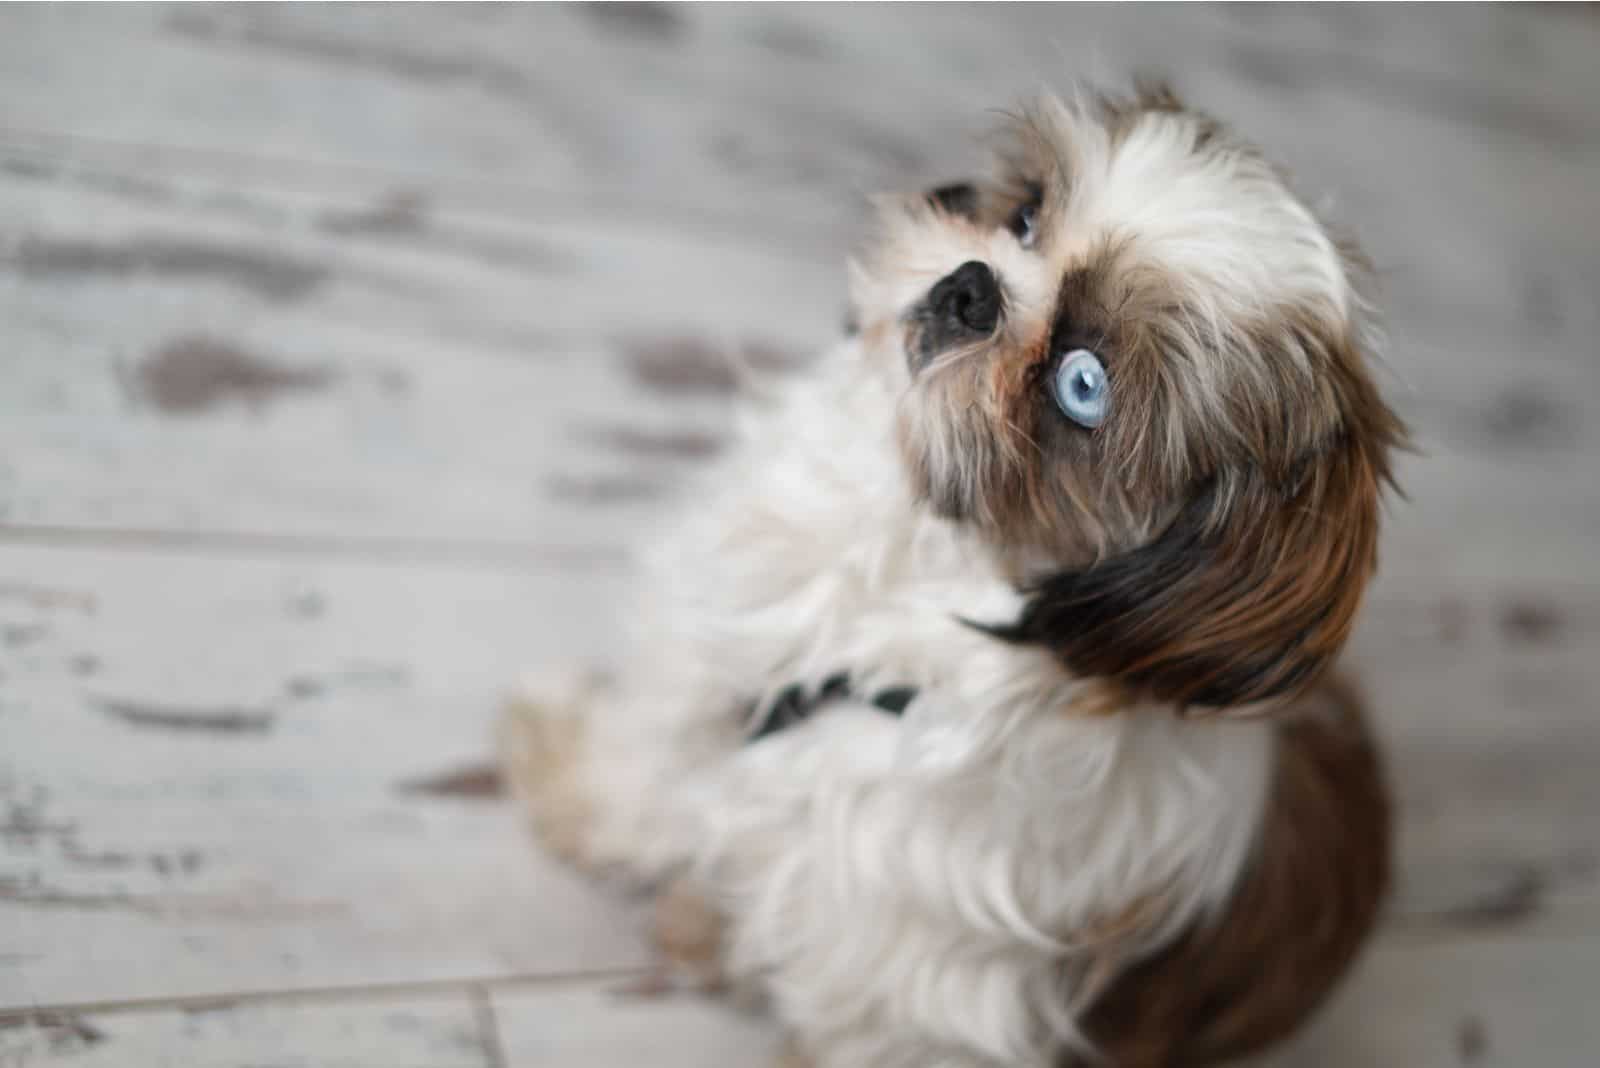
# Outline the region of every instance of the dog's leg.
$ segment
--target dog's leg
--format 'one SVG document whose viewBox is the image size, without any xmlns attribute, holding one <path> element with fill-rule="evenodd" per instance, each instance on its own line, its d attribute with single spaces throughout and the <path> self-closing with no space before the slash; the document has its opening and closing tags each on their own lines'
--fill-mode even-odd
<svg viewBox="0 0 1600 1068">
<path fill-rule="evenodd" d="M 669 965 L 688 976 L 693 983 L 703 989 L 720 991 L 726 987 L 722 956 L 726 919 L 705 894 L 687 877 L 674 880 L 655 899 L 652 933 L 657 950 Z"/>
<path fill-rule="evenodd" d="M 774 1064 L 774 1068 L 817 1068 L 816 1062 L 803 1051 L 798 1044 L 791 1040 L 785 1043 L 778 1053 L 777 1059 Z"/>
<path fill-rule="evenodd" d="M 608 686 L 602 676 L 575 671 L 567 674 L 547 673 L 525 684 L 505 705 L 500 725 L 499 750 L 505 775 L 515 797 L 525 807 L 536 834 L 551 852 L 580 867 L 593 867 L 591 840 L 598 805 L 585 784 L 585 757 L 591 710 Z"/>
<path fill-rule="evenodd" d="M 507 703 L 501 721 L 499 747 L 506 778 L 515 797 L 524 805 L 536 834 L 551 851 L 584 870 L 646 884 L 660 883 L 692 859 L 696 842 L 690 811 L 677 795 L 709 759 L 738 744 L 739 726 L 730 702 L 681 688 L 621 685 L 596 672 L 548 671 L 530 677 Z"/>
</svg>

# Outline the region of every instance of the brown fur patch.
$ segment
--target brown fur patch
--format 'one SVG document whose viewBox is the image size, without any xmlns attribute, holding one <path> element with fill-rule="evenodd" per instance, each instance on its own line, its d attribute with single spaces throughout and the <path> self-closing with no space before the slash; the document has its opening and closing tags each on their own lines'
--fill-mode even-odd
<svg viewBox="0 0 1600 1068">
<path fill-rule="evenodd" d="M 1106 680 L 1090 680 L 1081 687 L 1067 706 L 1067 712 L 1072 716 L 1101 717 L 1123 713 L 1132 703 L 1132 697 L 1124 687 Z"/>
<path fill-rule="evenodd" d="M 1344 646 L 1376 563 L 1380 492 L 1390 476 L 1389 454 L 1405 433 L 1364 372 L 1362 356 L 1353 338 L 1329 335 L 1314 319 L 1285 311 L 1278 322 L 1259 325 L 1258 352 L 1286 346 L 1315 367 L 1316 385 L 1308 389 L 1285 380 L 1240 405 L 1252 418 L 1213 418 L 1217 430 L 1200 450 L 1193 444 L 1206 435 L 1185 434 L 1186 460 L 1149 456 L 1144 427 L 1166 425 L 1173 417 L 1199 427 L 1204 413 L 1173 411 L 1152 381 L 1129 388 L 1130 367 L 1173 373 L 1166 361 L 1136 360 L 1137 349 L 1122 354 L 1119 395 L 1142 407 L 1096 441 L 1092 468 L 1127 472 L 1157 498 L 1132 512 L 1149 515 L 1159 508 L 1161 487 L 1191 471 L 1204 475 L 1166 530 L 1154 539 L 1080 570 L 1066 570 L 1039 584 L 1016 625 L 994 629 L 1001 637 L 1050 646 L 1079 674 L 1113 678 L 1167 701 L 1221 709 L 1293 694 L 1314 681 Z"/>
<path fill-rule="evenodd" d="M 1389 880 L 1391 837 L 1389 802 L 1377 756 L 1357 698 L 1344 686 L 1330 683 L 1291 708 L 1282 720 L 1276 780 L 1256 857 L 1226 910 L 1215 923 L 1196 927 L 1166 950 L 1122 975 L 1093 1007 L 1086 1020 L 1086 1030 L 1118 1068 L 1164 1068 L 1218 1064 L 1251 1054 L 1287 1036 L 1315 1011 L 1347 970 L 1373 927 Z"/>
</svg>

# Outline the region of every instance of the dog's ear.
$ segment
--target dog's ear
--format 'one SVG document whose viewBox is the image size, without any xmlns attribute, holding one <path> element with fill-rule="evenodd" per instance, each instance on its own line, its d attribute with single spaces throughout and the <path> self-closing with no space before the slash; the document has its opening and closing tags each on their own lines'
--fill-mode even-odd
<svg viewBox="0 0 1600 1068">
<path fill-rule="evenodd" d="M 924 194 L 927 201 L 933 206 L 950 214 L 970 219 L 976 218 L 979 205 L 979 192 L 976 184 L 972 182 L 952 182 L 932 188 Z"/>
<path fill-rule="evenodd" d="M 1293 694 L 1314 681 L 1344 645 L 1376 561 L 1381 486 L 1388 476 L 1386 442 L 1342 430 L 1328 444 L 1277 479 L 1255 469 L 1220 473 L 1210 480 L 1161 534 L 1149 543 L 1081 570 L 1054 575 L 1032 590 L 1020 618 L 1011 625 L 983 628 L 1006 640 L 1044 645 L 1056 652 L 1077 675 L 1112 679 L 1136 692 L 1181 704 L 1188 712 L 1233 709 Z"/>
</svg>

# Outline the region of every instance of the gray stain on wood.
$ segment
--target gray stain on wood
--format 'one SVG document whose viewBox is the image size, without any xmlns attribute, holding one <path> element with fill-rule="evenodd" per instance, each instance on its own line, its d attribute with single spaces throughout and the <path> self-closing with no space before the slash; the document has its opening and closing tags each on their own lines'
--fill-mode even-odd
<svg viewBox="0 0 1600 1068">
<path fill-rule="evenodd" d="M 620 2 L 586 3 L 579 8 L 598 25 L 609 30 L 619 30 L 630 35 L 663 41 L 678 38 L 686 28 L 682 16 L 670 5 L 654 3 Z"/>
<path fill-rule="evenodd" d="M 115 870 L 123 870 L 136 866 L 139 862 L 140 858 L 133 854 L 117 850 L 88 850 L 78 843 L 75 836 L 70 834 L 63 837 L 60 843 L 61 855 L 66 862 L 74 867 L 100 871 Z M 150 858 L 153 864 L 155 858 Z"/>
<path fill-rule="evenodd" d="M 1556 641 L 1566 626 L 1566 618 L 1560 610 L 1547 602 L 1530 599 L 1510 600 L 1500 608 L 1499 625 L 1502 634 L 1509 640 L 1520 644 L 1537 645 L 1548 645 Z"/>
<path fill-rule="evenodd" d="M 410 190 L 396 190 L 383 196 L 374 204 L 365 208 L 327 211 L 318 218 L 318 227 L 327 232 L 340 235 L 410 235 L 421 232 L 426 226 L 425 212 L 427 201 L 422 193 Z"/>
<path fill-rule="evenodd" d="M 46 279 L 71 278 L 161 276 L 223 281 L 268 299 L 280 302 L 304 298 L 324 283 L 330 275 L 328 268 L 275 252 L 220 244 L 196 239 L 147 237 L 133 238 L 118 242 L 32 237 L 22 241 L 14 256 L 15 267 L 23 276 Z"/>
<path fill-rule="evenodd" d="M 106 1041 L 106 1035 L 77 1014 L 57 1011 L 33 1011 L 11 1016 L 0 1015 L 0 1031 L 15 1031 L 25 1029 L 37 1034 L 43 1041 L 42 1052 L 52 1056 L 70 1054 Z M 2 1063 L 24 1065 L 28 1063 L 24 1058 L 14 1061 L 8 1059 Z M 30 1049 L 41 1049 L 37 1046 L 25 1046 L 20 1049 L 25 1058 Z"/>
<path fill-rule="evenodd" d="M 54 163 L 45 163 L 37 160 L 13 157 L 0 160 L 0 174 L 31 181 L 65 182 L 92 191 L 106 193 L 125 199 L 141 203 L 170 203 L 176 199 L 174 191 L 159 183 L 146 178 L 122 174 L 73 169 L 67 170 Z"/>
<path fill-rule="evenodd" d="M 148 905 L 142 905 L 125 892 L 87 892 L 66 890 L 43 883 L 35 873 L 26 878 L 0 877 L 0 901 L 23 906 L 45 909 L 65 909 L 97 912 L 118 909 L 127 909 L 146 912 L 152 911 Z"/>
<path fill-rule="evenodd" d="M 826 38 L 815 29 L 797 23 L 774 19 L 755 24 L 748 32 L 749 39 L 754 43 L 776 54 L 790 58 L 805 60 L 817 60 L 825 58 L 830 53 L 830 46 Z"/>
<path fill-rule="evenodd" d="M 1489 1048 L 1487 1029 L 1481 1017 L 1475 1014 L 1470 1014 L 1462 1019 L 1457 1030 L 1456 1040 L 1457 1051 L 1462 1065 L 1475 1065 L 1481 1063 Z"/>
<path fill-rule="evenodd" d="M 641 475 L 619 475 L 583 477 L 564 475 L 552 475 L 545 480 L 545 491 L 554 499 L 577 504 L 595 506 L 649 500 L 661 496 L 665 489 L 661 480 Z"/>
<path fill-rule="evenodd" d="M 1548 880 L 1544 874 L 1531 868 L 1522 868 L 1509 873 L 1504 882 L 1479 896 L 1441 914 L 1440 919 L 1448 925 L 1471 929 L 1494 929 L 1515 926 L 1537 914 L 1543 908 Z"/>
<path fill-rule="evenodd" d="M 1434 610 L 1434 617 L 1437 628 L 1437 637 L 1442 645 L 1459 645 L 1465 638 L 1469 630 L 1470 613 L 1465 602 L 1460 597 L 1446 596 L 1439 601 Z"/>
<path fill-rule="evenodd" d="M 1541 449 L 1571 447 L 1578 437 L 1575 416 L 1551 396 L 1525 388 L 1511 387 L 1496 394 L 1484 407 L 1480 423 L 1481 435 L 1488 445 L 1499 451 L 1514 449 Z"/>
<path fill-rule="evenodd" d="M 269 707 L 234 705 L 194 705 L 166 704 L 134 698 L 101 694 L 93 696 L 93 700 L 109 715 L 139 727 L 163 730 L 231 735 L 261 734 L 271 729 L 275 720 L 275 711 Z"/>
<path fill-rule="evenodd" d="M 377 45 L 331 35 L 320 35 L 283 27 L 231 21 L 193 12 L 180 12 L 169 17 L 164 24 L 169 31 L 193 39 L 289 56 L 304 61 L 320 62 L 340 69 L 365 70 L 412 82 L 432 84 L 468 84 L 496 92 L 522 95 L 532 86 L 529 74 L 519 67 L 483 59 L 431 54 L 419 50 Z"/>
<path fill-rule="evenodd" d="M 700 339 L 689 337 L 624 342 L 621 347 L 630 375 L 639 384 L 653 391 L 671 394 L 700 393 L 729 393 L 736 387 L 737 379 L 730 358 L 718 348 Z"/>
<path fill-rule="evenodd" d="M 15 599 L 24 601 L 31 607 L 48 610 L 60 607 L 71 608 L 85 614 L 92 614 L 98 606 L 97 596 L 93 593 L 58 588 L 29 583 L 5 582 L 0 584 L 0 599 Z"/>
<path fill-rule="evenodd" d="M 17 648 L 33 644 L 49 634 L 49 625 L 40 622 L 12 623 L 0 624 L 0 643 L 11 648 Z"/>
<path fill-rule="evenodd" d="M 335 377 L 328 369 L 286 367 L 220 340 L 198 335 L 177 337 L 159 347 L 136 366 L 132 384 L 137 396 L 165 414 L 180 415 L 199 414 L 227 401 L 242 401 L 256 408 L 285 393 L 311 391 L 325 387 Z"/>
<path fill-rule="evenodd" d="M 807 358 L 782 345 L 760 340 L 745 340 L 732 352 L 703 338 L 681 335 L 662 338 L 625 339 L 617 343 L 630 376 L 638 384 L 654 392 L 673 395 L 694 394 L 730 394 L 738 388 L 742 373 L 771 374 L 795 370 L 805 364 Z"/>
<path fill-rule="evenodd" d="M 504 782 L 497 767 L 486 764 L 463 768 L 433 776 L 401 783 L 397 788 L 400 793 L 411 795 L 482 800 L 501 798 L 505 793 Z"/>
<path fill-rule="evenodd" d="M 642 457 L 663 458 L 686 461 L 703 461 L 717 454 L 723 446 L 723 438 L 716 434 L 699 430 L 652 430 L 623 425 L 595 425 L 580 429 L 578 435 L 582 440 L 604 445 L 617 451 Z"/>
<path fill-rule="evenodd" d="M 426 251 L 457 255 L 487 265 L 545 275 L 571 272 L 577 268 L 579 259 L 567 251 L 523 238 L 503 238 L 492 232 L 476 232 L 460 226 L 440 225 L 428 217 L 426 195 L 416 190 L 394 190 L 366 207 L 328 210 L 318 216 L 316 226 L 325 233 L 343 237 L 362 237 L 407 243 Z"/>
</svg>

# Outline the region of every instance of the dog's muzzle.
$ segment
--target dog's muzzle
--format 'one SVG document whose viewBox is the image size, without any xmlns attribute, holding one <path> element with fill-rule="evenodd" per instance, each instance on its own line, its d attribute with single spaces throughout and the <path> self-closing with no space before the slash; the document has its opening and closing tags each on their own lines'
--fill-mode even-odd
<svg viewBox="0 0 1600 1068">
<path fill-rule="evenodd" d="M 999 281 L 987 263 L 974 260 L 962 264 L 932 287 L 925 298 L 914 310 L 911 318 L 918 327 L 908 351 L 910 369 L 915 375 L 937 355 L 956 345 L 969 343 L 992 334 L 999 321 L 1003 302 Z"/>
</svg>

